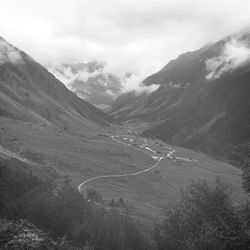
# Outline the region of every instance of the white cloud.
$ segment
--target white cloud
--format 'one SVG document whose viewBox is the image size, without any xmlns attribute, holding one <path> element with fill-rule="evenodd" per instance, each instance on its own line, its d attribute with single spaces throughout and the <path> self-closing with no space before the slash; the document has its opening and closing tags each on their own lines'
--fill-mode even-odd
<svg viewBox="0 0 250 250">
<path fill-rule="evenodd" d="M 149 86 L 144 85 L 141 81 L 143 80 L 142 78 L 134 75 L 133 74 L 130 78 L 126 79 L 123 83 L 123 91 L 126 92 L 133 91 L 138 94 L 140 94 L 144 92 L 151 93 L 159 88 L 159 85 L 155 84 L 153 84 Z"/>
<path fill-rule="evenodd" d="M 0 35 L 26 52 L 41 63 L 46 65 L 52 62 L 61 63 L 72 63 L 96 60 L 107 62 L 108 66 L 119 75 L 123 75 L 127 72 L 131 72 L 140 80 L 150 63 L 151 70 L 146 73 L 151 74 L 163 67 L 169 60 L 176 57 L 181 53 L 198 48 L 209 42 L 217 40 L 250 24 L 250 0 L 212 0 L 208 1 L 202 0 L 94 0 L 73 0 L 69 1 L 63 0 L 0 0 Z M 128 85 L 132 85 L 129 80 Z"/>
<path fill-rule="evenodd" d="M 47 70 L 51 73 L 59 80 L 65 84 L 68 88 L 70 88 L 70 84 L 75 78 L 76 80 L 77 75 L 73 73 L 71 67 L 67 66 L 63 66 L 62 64 L 51 64 L 46 66 Z"/>
<path fill-rule="evenodd" d="M 118 97 L 115 95 L 117 94 L 112 91 L 113 90 L 108 89 L 104 91 L 109 95 L 113 96 L 114 97 Z"/>
<path fill-rule="evenodd" d="M 153 84 L 149 86 L 144 85 L 142 82 L 149 74 L 151 71 L 152 73 L 152 65 L 148 64 L 150 65 L 145 65 L 147 66 L 142 69 L 145 69 L 141 71 L 130 75 L 130 77 L 125 77 L 121 78 L 122 88 L 122 92 L 125 92 L 134 91 L 138 94 L 141 94 L 142 92 L 146 92 L 150 93 L 158 89 L 159 87 L 159 85 Z"/>
<path fill-rule="evenodd" d="M 236 69 L 245 65 L 250 59 L 250 47 L 243 41 L 239 39 L 241 38 L 232 38 L 225 44 L 220 55 L 216 57 L 212 58 L 206 60 L 206 66 L 207 74 L 206 78 L 210 80 L 211 79 L 216 79 L 220 77 L 225 73 Z"/>
<path fill-rule="evenodd" d="M 103 67 L 97 68 L 93 71 L 89 72 L 87 67 L 82 69 L 74 70 L 70 65 L 62 64 L 52 64 L 47 66 L 47 69 L 57 78 L 61 81 L 70 89 L 76 91 L 75 87 L 72 87 L 72 83 L 76 80 L 82 81 L 81 91 L 84 87 L 85 82 L 86 83 L 98 86 L 102 86 L 106 88 L 106 93 L 114 97 L 118 97 L 121 93 L 130 91 L 134 91 L 139 94 L 143 92 L 147 92 L 149 93 L 156 90 L 160 86 L 155 84 L 148 86 L 141 83 L 152 71 L 152 65 L 148 64 L 144 71 L 138 72 L 134 71 L 133 66 L 124 66 L 127 70 L 131 69 L 131 72 L 136 72 L 134 73 L 127 72 L 127 74 L 123 74 L 123 71 L 120 71 L 121 65 L 116 66 L 108 64 L 103 64 Z M 114 83 L 109 77 L 116 77 L 117 79 Z"/>
<path fill-rule="evenodd" d="M 123 83 L 122 81 L 123 88 L 123 92 L 135 91 L 138 95 L 139 94 L 143 92 L 147 92 L 150 93 L 158 89 L 159 87 L 159 85 L 153 84 L 149 86 L 144 85 L 142 82 L 142 81 L 145 77 L 142 78 L 141 76 L 131 75 L 131 77 L 124 79 Z"/>
<path fill-rule="evenodd" d="M 77 80 L 78 79 L 81 81 L 87 82 L 90 77 L 94 77 L 98 75 L 103 71 L 101 70 L 95 70 L 94 72 L 90 72 L 84 71 L 83 70 L 79 72 L 77 76 Z M 100 82 L 97 83 L 100 84 Z"/>
</svg>

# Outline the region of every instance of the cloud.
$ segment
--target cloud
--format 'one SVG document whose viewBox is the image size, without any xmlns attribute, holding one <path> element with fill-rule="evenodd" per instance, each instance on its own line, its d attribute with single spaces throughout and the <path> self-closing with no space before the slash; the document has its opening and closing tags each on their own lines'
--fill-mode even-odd
<svg viewBox="0 0 250 250">
<path fill-rule="evenodd" d="M 131 65 L 126 66 L 107 64 L 95 62 L 90 62 L 88 63 L 82 63 L 81 66 L 64 64 L 52 64 L 47 66 L 47 69 L 53 74 L 61 81 L 70 89 L 75 91 L 80 89 L 83 93 L 89 85 L 94 85 L 98 86 L 105 91 L 105 93 L 109 95 L 114 98 L 125 92 L 132 91 L 136 92 L 138 94 L 145 92 L 151 93 L 157 89 L 160 85 L 155 85 L 145 86 L 142 82 L 149 74 L 152 70 L 150 64 L 140 72 L 135 71 L 135 68 Z M 119 70 L 124 67 L 129 71 L 124 74 L 123 70 Z"/>
<path fill-rule="evenodd" d="M 140 76 L 132 75 L 128 78 L 124 79 L 122 83 L 123 87 L 123 92 L 128 92 L 133 91 L 138 94 L 140 94 L 144 92 L 150 93 L 158 89 L 159 87 L 159 85 L 154 84 L 147 86 L 142 83 L 142 80 L 145 78 Z"/>
<path fill-rule="evenodd" d="M 147 70 L 145 71 L 144 71 L 139 74 L 131 74 L 127 77 L 123 77 L 121 80 L 122 86 L 122 93 L 132 91 L 139 95 L 140 94 L 144 92 L 150 93 L 158 89 L 159 87 L 160 86 L 156 84 L 152 84 L 148 86 L 143 84 L 143 80 L 148 76 Z"/>
<path fill-rule="evenodd" d="M 1 39 L 0 40 L 0 64 L 7 63 L 5 62 L 10 62 L 14 64 L 20 63 L 23 62 L 22 57 L 19 51 L 5 41 Z"/>
<path fill-rule="evenodd" d="M 52 62 L 61 63 L 73 63 L 97 60 L 106 62 L 112 71 L 121 76 L 130 72 L 140 80 L 147 67 L 151 65 L 151 71 L 146 71 L 149 75 L 159 70 L 170 60 L 177 57 L 181 53 L 198 48 L 209 42 L 214 42 L 250 24 L 250 0 L 212 0 L 208 1 L 192 0 L 100 0 L 52 0 L 7 0 L 0 0 L 0 4 L 5 7 L 0 9 L 0 34 L 13 44 L 26 52 L 42 64 L 46 65 Z"/>
<path fill-rule="evenodd" d="M 73 72 L 71 67 L 69 66 L 64 66 L 61 64 L 54 64 L 56 63 L 48 65 L 45 66 L 49 72 L 53 74 L 57 79 L 64 83 L 67 88 L 75 92 L 77 90 L 71 86 L 71 82 L 75 80 L 77 77 L 78 76 L 74 73 Z"/>
<path fill-rule="evenodd" d="M 208 80 L 213 79 L 217 79 L 227 72 L 229 72 L 241 67 L 245 66 L 250 60 L 250 48 L 248 44 L 244 41 L 239 38 L 235 37 L 237 38 L 231 38 L 224 46 L 220 55 L 216 57 L 207 59 L 206 62 L 206 67 L 207 75 L 206 77 Z"/>
<path fill-rule="evenodd" d="M 88 78 L 92 78 L 97 76 L 101 74 L 102 74 L 102 69 L 98 70 L 93 71 L 95 72 L 90 72 L 83 70 L 78 72 L 77 77 L 76 75 L 76 79 L 81 81 L 86 82 L 90 79 Z M 106 81 L 100 82 L 102 81 L 98 81 L 97 84 L 105 85 L 105 82 L 107 86 L 107 82 Z"/>
</svg>

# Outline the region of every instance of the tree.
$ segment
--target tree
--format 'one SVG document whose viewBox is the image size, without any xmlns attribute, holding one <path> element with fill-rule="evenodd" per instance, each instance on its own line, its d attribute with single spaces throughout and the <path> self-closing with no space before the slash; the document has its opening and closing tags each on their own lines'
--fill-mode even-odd
<svg viewBox="0 0 250 250">
<path fill-rule="evenodd" d="M 111 199 L 111 202 L 108 204 L 112 207 L 116 206 L 115 205 L 115 203 L 114 199 Z"/>
<path fill-rule="evenodd" d="M 236 159 L 239 163 L 241 168 L 242 168 L 242 175 L 244 187 L 247 191 L 250 191 L 250 142 L 244 142 L 246 143 L 239 144 L 234 147 L 234 151 L 233 152 Z"/>
<path fill-rule="evenodd" d="M 239 144 L 235 146 L 233 152 L 236 158 L 239 162 L 241 167 L 244 169 L 248 168 L 250 163 L 250 142 L 245 142 L 240 144 Z"/>
<path fill-rule="evenodd" d="M 153 233 L 159 250 L 167 249 L 172 250 L 182 250 L 186 249 L 199 250 L 207 250 L 211 249 L 216 250 L 238 250 L 249 249 L 250 238 L 247 232 L 249 229 L 244 221 L 232 205 L 231 198 L 226 186 L 220 181 L 220 180 L 216 180 L 215 186 L 210 186 L 204 181 L 194 182 L 184 191 L 182 191 L 182 196 L 180 202 L 175 206 L 167 210 L 164 224 L 156 226 Z"/>
<path fill-rule="evenodd" d="M 49 232 L 54 242 L 59 236 L 60 240 L 56 244 L 56 248 L 49 249 L 77 249 L 70 247 L 73 246 L 82 249 L 94 249 L 99 250 L 104 249 L 115 250 L 119 249 L 124 250 L 140 250 L 153 249 L 149 245 L 148 239 L 146 239 L 136 223 L 128 216 L 122 214 L 114 209 L 106 209 L 102 206 L 98 206 L 93 202 L 89 202 L 71 183 L 69 176 L 65 176 L 64 181 L 56 193 L 51 187 L 31 175 L 26 174 L 22 177 L 19 176 L 15 178 L 3 173 L 0 179 L 0 196 L 5 195 L 0 213 L 0 216 L 8 219 L 17 221 L 21 219 L 27 220 L 45 232 Z M 96 201 L 102 198 L 95 190 L 88 190 L 88 197 Z M 25 249 L 20 247 L 14 249 Z M 70 241 L 70 246 L 67 245 Z"/>
<path fill-rule="evenodd" d="M 119 204 L 122 206 L 124 206 L 124 201 L 122 197 L 119 199 Z"/>
<path fill-rule="evenodd" d="M 102 197 L 99 193 L 98 194 L 96 190 L 92 189 L 88 189 L 86 192 L 86 199 L 90 201 L 91 202 L 95 203 L 96 202 L 100 202 L 102 201 Z"/>
</svg>

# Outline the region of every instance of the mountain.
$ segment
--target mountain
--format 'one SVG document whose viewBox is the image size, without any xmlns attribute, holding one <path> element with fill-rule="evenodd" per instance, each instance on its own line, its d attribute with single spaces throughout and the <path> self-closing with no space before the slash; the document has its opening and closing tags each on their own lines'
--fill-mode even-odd
<svg viewBox="0 0 250 250">
<path fill-rule="evenodd" d="M 130 91 L 122 94 L 115 100 L 109 108 L 105 110 L 105 111 L 113 116 L 116 120 L 120 121 L 124 121 L 125 118 L 126 120 L 126 115 L 128 111 L 128 110 L 133 109 L 136 105 L 136 104 L 140 106 L 140 102 L 144 100 L 144 98 L 148 96 L 150 94 L 147 92 L 138 93 L 135 91 Z"/>
<path fill-rule="evenodd" d="M 24 121 L 28 121 L 39 124 L 52 124 L 63 128 L 70 127 L 74 128 L 83 127 L 90 131 L 104 127 L 109 126 L 112 121 L 107 115 L 87 102 L 81 99 L 75 94 L 68 90 L 65 86 L 43 67 L 25 53 L 17 49 L 2 38 L 0 38 L 0 116 Z"/>
<path fill-rule="evenodd" d="M 66 85 L 69 89 L 76 93 L 81 98 L 100 108 L 105 108 L 111 105 L 115 99 L 121 92 L 121 83 L 122 79 L 116 75 L 106 72 L 106 67 L 105 63 L 95 61 L 91 61 L 86 63 L 66 64 L 48 65 L 47 69 Z"/>
<path fill-rule="evenodd" d="M 94 249 L 154 249 L 156 245 L 150 237 L 154 224 L 163 222 L 165 208 L 178 201 L 180 194 L 179 190 L 195 180 L 206 178 L 209 184 L 218 176 L 229 183 L 233 193 L 232 202 L 238 204 L 246 200 L 240 176 L 240 171 L 229 164 L 212 159 L 203 154 L 177 147 L 170 146 L 161 141 L 140 138 L 137 132 L 130 125 L 117 126 L 109 116 L 73 93 L 61 82 L 28 55 L 1 39 L 0 46 L 0 235 L 6 236 L 0 245 L 6 248 L 30 249 L 29 244 L 35 244 L 36 248 L 43 247 L 65 249 L 89 248 Z M 169 83 L 153 93 L 126 93 L 115 102 L 110 110 L 123 120 L 119 112 L 126 105 L 127 109 L 134 109 L 135 113 L 129 113 L 131 119 L 136 118 L 138 123 L 148 123 L 142 128 L 156 128 L 154 123 L 161 124 L 166 120 L 154 120 L 166 103 L 175 103 L 177 98 L 181 103 L 191 85 L 180 86 L 176 83 Z M 222 64 L 219 71 L 208 73 L 215 78 L 225 68 Z M 169 98 L 161 106 L 159 102 L 164 101 L 169 92 Z M 23 218 L 28 221 L 18 221 Z M 175 109 L 177 116 L 179 110 Z"/>
<path fill-rule="evenodd" d="M 160 88 L 142 99 L 131 102 L 129 106 L 124 105 L 114 111 L 112 107 L 109 113 L 120 121 L 136 120 L 143 124 L 147 123 L 147 129 L 141 133 L 145 136 L 157 138 L 164 140 L 172 144 L 188 147 L 204 151 L 208 153 L 225 156 L 230 154 L 234 145 L 250 140 L 250 101 L 249 97 L 250 93 L 250 37 L 249 33 L 230 36 L 216 43 L 208 45 L 198 50 L 186 53 L 181 55 L 176 59 L 171 61 L 158 72 L 150 76 L 143 81 L 144 85 L 159 84 Z"/>
</svg>

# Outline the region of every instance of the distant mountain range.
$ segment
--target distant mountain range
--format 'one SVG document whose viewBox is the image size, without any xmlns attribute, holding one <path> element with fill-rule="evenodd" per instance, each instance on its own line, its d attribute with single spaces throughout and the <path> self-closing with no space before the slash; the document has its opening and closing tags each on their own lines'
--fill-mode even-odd
<svg viewBox="0 0 250 250">
<path fill-rule="evenodd" d="M 101 127 L 109 126 L 112 121 L 107 115 L 87 102 L 83 100 L 66 88 L 63 83 L 57 79 L 42 66 L 25 53 L 14 47 L 1 37 L 0 39 L 0 117 L 4 117 L 41 124 L 45 125 L 55 125 L 64 128 L 70 127 L 75 128 L 80 127 L 92 131 Z"/>
<path fill-rule="evenodd" d="M 80 97 L 101 109 L 106 108 L 111 105 L 116 98 L 120 95 L 122 91 L 122 87 L 121 83 L 122 79 L 118 76 L 106 72 L 106 64 L 102 62 L 92 61 L 87 63 L 67 64 L 55 64 L 47 65 L 46 68 L 57 78 L 65 84 L 68 88 L 74 92 Z M 129 74 L 127 74 L 123 77 L 129 77 Z"/>
<path fill-rule="evenodd" d="M 218 155 L 227 156 L 230 154 L 234 145 L 250 140 L 250 33 L 244 33 L 227 37 L 219 42 L 208 45 L 198 50 L 186 53 L 181 55 L 176 59 L 171 61 L 158 72 L 146 78 L 143 82 L 146 85 L 159 84 L 160 88 L 151 94 L 137 95 L 133 93 L 124 94 L 117 99 L 109 110 L 110 114 L 119 121 L 136 121 L 141 124 L 142 132 L 144 136 L 159 138 L 164 140 L 172 144 L 188 147 Z"/>
</svg>

